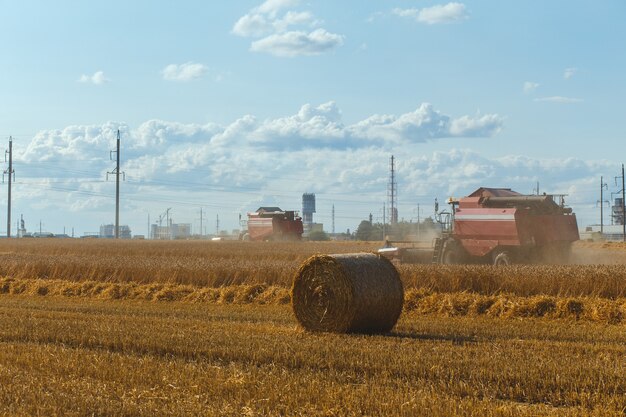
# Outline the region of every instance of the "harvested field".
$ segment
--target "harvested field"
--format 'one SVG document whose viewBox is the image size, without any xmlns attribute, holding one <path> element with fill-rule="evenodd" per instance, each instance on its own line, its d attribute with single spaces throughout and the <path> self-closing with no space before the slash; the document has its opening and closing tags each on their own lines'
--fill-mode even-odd
<svg viewBox="0 0 626 417">
<path fill-rule="evenodd" d="M 47 297 L 1 296 L 0 301 L 0 408 L 5 415 L 228 415 L 414 415 L 447 416 L 453 415 L 534 416 L 618 415 L 626 406 L 626 338 L 623 327 L 585 322 L 528 319 L 523 321 L 459 317 L 443 318 L 409 314 L 402 317 L 391 336 L 319 335 L 300 331 L 288 306 L 224 305 L 188 303 L 158 303 Z"/>
<path fill-rule="evenodd" d="M 313 254 L 372 251 L 379 243 L 261 244 L 245 242 L 131 242 L 17 239 L 0 241 L 0 415 L 414 415 L 447 416 L 451 415 L 534 416 L 622 415 L 626 409 L 626 281 L 624 246 L 581 243 L 575 248 L 579 261 L 585 257 L 610 258 L 613 265 L 517 266 L 512 267 L 399 265 L 399 272 L 405 286 L 404 310 L 392 334 L 381 336 L 313 334 L 301 330 L 292 313 L 289 292 L 293 276 L 301 262 Z"/>
<path fill-rule="evenodd" d="M 309 243 L 303 244 L 260 242 L 154 241 L 125 241 L 115 242 L 99 240 L 15 239 L 0 242 L 0 276 L 19 278 L 61 279 L 75 281 L 86 281 L 152 283 L 171 283 L 215 287 L 240 284 L 271 284 L 290 285 L 294 271 L 306 258 L 319 253 L 344 253 L 376 250 L 380 243 L 357 243 L 343 244 Z"/>
<path fill-rule="evenodd" d="M 214 287 L 261 284 L 290 287 L 294 273 L 303 261 L 315 254 L 371 252 L 382 246 L 380 242 L 314 242 L 290 243 L 271 242 L 126 241 L 35 239 L 0 240 L 0 277 L 35 279 L 53 279 L 82 282 L 87 281 L 146 284 L 150 283 L 179 284 L 201 287 Z M 461 266 L 399 265 L 398 269 L 406 288 L 424 288 L 438 292 L 451 292 L 468 291 L 489 295 L 505 292 L 525 296 L 545 294 L 555 296 L 594 296 L 613 298 L 626 297 L 626 247 L 619 244 L 598 244 L 582 242 L 574 249 L 574 260 L 590 260 L 584 265 L 517 265 L 499 269 L 478 265 Z"/>
</svg>

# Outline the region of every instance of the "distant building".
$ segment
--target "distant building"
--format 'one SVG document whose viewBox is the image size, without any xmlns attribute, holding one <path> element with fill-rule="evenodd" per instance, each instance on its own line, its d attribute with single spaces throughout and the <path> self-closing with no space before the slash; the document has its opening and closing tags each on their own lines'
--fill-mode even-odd
<svg viewBox="0 0 626 417">
<path fill-rule="evenodd" d="M 623 225 L 625 220 L 624 211 L 624 202 L 622 198 L 615 198 L 614 204 L 612 208 L 612 210 L 613 224 L 618 225 Z"/>
<path fill-rule="evenodd" d="M 602 228 L 600 225 L 592 225 L 585 227 L 585 230 L 580 232 L 580 236 L 581 240 L 596 240 L 619 241 L 624 241 L 624 234 L 625 210 L 623 198 L 619 197 L 614 199 L 614 203 L 611 209 L 611 225 L 604 224 Z"/>
<path fill-rule="evenodd" d="M 21 215 L 20 221 L 19 225 L 20 225 L 17 232 L 17 236 L 20 237 L 24 237 L 28 234 L 27 233 L 25 226 L 25 222 L 23 218 L 23 215 Z"/>
<path fill-rule="evenodd" d="M 316 201 L 314 193 L 304 193 L 302 196 L 302 219 L 305 226 L 313 224 L 313 215 L 316 211 Z"/>
<path fill-rule="evenodd" d="M 172 239 L 186 239 L 190 238 L 191 234 L 191 224 L 187 223 L 184 223 L 180 224 L 172 224 L 171 227 L 171 233 Z"/>
<path fill-rule="evenodd" d="M 604 230 L 602 234 L 600 225 L 591 225 L 585 227 L 585 230 L 580 232 L 580 236 L 581 240 L 596 240 L 619 241 L 623 241 L 624 237 L 623 232 L 623 225 L 604 225 L 602 229 Z"/>
<path fill-rule="evenodd" d="M 156 224 L 152 224 L 151 226 L 150 235 L 150 239 L 157 240 L 167 240 L 171 239 L 171 237 L 170 228 L 166 226 L 160 226 Z"/>
<path fill-rule="evenodd" d="M 32 237 L 37 238 L 50 238 L 54 237 L 54 234 L 49 232 L 36 232 L 32 234 Z"/>
<path fill-rule="evenodd" d="M 160 226 L 156 224 L 152 224 L 150 232 L 150 238 L 156 240 L 186 239 L 191 238 L 191 224 L 187 223 L 181 223 L 177 224 L 173 223 L 168 226 Z"/>
<path fill-rule="evenodd" d="M 100 228 L 99 237 L 104 238 L 114 238 L 115 234 L 114 231 L 115 227 L 112 223 L 107 225 L 101 225 Z"/>
<path fill-rule="evenodd" d="M 115 225 L 113 224 L 100 225 L 100 229 L 99 238 L 115 238 Z M 119 238 L 124 239 L 131 239 L 131 228 L 127 225 L 119 225 Z"/>
</svg>

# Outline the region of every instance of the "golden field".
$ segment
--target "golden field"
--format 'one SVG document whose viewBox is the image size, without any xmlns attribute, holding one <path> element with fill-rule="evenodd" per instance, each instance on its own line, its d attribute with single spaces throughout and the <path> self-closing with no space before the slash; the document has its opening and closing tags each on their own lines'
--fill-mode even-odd
<svg viewBox="0 0 626 417">
<path fill-rule="evenodd" d="M 299 264 L 313 254 L 374 251 L 381 243 L 300 243 L 103 241 L 14 239 L 0 241 L 0 415 L 404 415 L 449 416 L 624 415 L 626 404 L 626 245 L 580 243 L 574 249 L 574 259 L 587 265 L 509 267 L 408 265 L 397 266 L 405 286 L 405 309 L 392 334 L 379 336 L 312 334 L 300 330 L 289 307 L 289 286 Z"/>
</svg>

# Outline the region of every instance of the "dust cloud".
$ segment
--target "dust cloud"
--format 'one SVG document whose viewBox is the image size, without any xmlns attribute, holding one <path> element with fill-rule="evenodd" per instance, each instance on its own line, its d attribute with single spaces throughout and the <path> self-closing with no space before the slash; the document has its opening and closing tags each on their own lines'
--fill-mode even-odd
<svg viewBox="0 0 626 417">
<path fill-rule="evenodd" d="M 570 259 L 570 264 L 575 265 L 626 265 L 626 243 L 618 242 L 576 242 L 572 247 L 572 251 Z"/>
</svg>

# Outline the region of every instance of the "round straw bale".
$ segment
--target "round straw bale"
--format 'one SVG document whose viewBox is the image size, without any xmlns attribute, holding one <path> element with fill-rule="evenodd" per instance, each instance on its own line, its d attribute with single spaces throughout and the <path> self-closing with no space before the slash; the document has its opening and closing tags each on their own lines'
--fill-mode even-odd
<svg viewBox="0 0 626 417">
<path fill-rule="evenodd" d="M 297 320 L 306 330 L 315 331 L 345 333 L 384 333 L 390 331 L 396 323 L 402 310 L 404 297 L 402 283 L 396 269 L 388 259 L 373 253 L 359 253 L 355 254 L 315 255 L 303 263 L 294 277 L 291 293 L 292 305 Z"/>
</svg>

